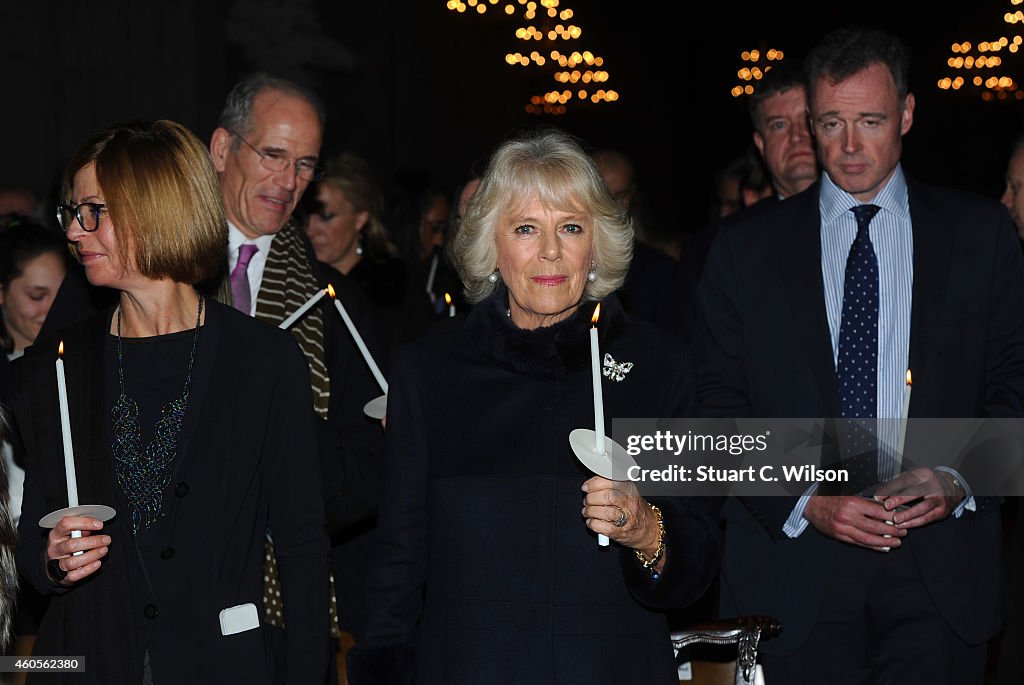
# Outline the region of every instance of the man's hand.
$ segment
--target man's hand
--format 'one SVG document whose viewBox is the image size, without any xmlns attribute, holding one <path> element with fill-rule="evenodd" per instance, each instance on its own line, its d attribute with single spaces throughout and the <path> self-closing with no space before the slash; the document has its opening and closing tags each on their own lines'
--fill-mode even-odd
<svg viewBox="0 0 1024 685">
<path fill-rule="evenodd" d="M 947 472 L 921 467 L 903 473 L 878 487 L 875 493 L 875 498 L 881 501 L 887 511 L 893 512 L 892 516 L 898 530 L 919 527 L 948 517 L 964 498 L 965 492 L 953 475 Z M 903 511 L 894 511 L 897 507 L 913 502 Z"/>
<path fill-rule="evenodd" d="M 822 534 L 840 541 L 883 552 L 901 545 L 901 538 L 907 534 L 907 530 L 897 528 L 890 524 L 893 514 L 882 506 L 881 502 L 858 496 L 826 496 L 814 495 L 810 499 L 802 515 Z"/>
</svg>

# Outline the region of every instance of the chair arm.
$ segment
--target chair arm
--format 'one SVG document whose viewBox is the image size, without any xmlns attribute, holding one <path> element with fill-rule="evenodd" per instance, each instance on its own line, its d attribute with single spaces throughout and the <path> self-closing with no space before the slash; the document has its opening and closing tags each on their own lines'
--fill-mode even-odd
<svg viewBox="0 0 1024 685">
<path fill-rule="evenodd" d="M 745 616 L 736 618 L 719 620 L 696 625 L 684 630 L 671 633 L 672 644 L 676 650 L 686 646 L 697 644 L 724 645 L 737 645 L 737 662 L 736 683 L 752 683 L 760 639 L 769 639 L 779 634 L 782 628 L 780 623 L 773 618 L 765 616 Z"/>
</svg>

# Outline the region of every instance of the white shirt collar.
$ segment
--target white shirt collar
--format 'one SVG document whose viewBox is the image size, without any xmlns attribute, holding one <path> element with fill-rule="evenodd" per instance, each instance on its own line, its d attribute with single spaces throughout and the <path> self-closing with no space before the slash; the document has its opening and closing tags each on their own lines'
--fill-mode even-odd
<svg viewBox="0 0 1024 685">
<path fill-rule="evenodd" d="M 235 264 L 237 263 L 239 248 L 242 244 L 248 243 L 255 244 L 264 259 L 269 252 L 273 240 L 276 234 L 263 235 L 255 239 L 251 239 L 245 236 L 237 226 L 228 220 L 228 244 L 229 268 L 233 269 Z"/>
</svg>

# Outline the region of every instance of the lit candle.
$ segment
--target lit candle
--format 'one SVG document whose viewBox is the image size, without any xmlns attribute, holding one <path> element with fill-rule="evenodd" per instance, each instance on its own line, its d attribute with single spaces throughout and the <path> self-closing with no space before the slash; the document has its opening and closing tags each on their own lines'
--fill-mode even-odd
<svg viewBox="0 0 1024 685">
<path fill-rule="evenodd" d="M 445 301 L 448 306 L 449 313 L 449 317 L 455 317 L 456 313 L 456 310 L 451 297 L 449 293 L 445 292 L 444 297 Z"/>
<path fill-rule="evenodd" d="M 592 326 L 590 333 L 593 391 L 595 422 L 596 452 L 599 456 L 605 454 L 605 441 L 603 407 L 603 396 L 601 382 L 601 369 L 598 336 L 596 325 L 600 312 L 600 303 L 595 308 L 592 318 Z M 609 539 L 606 535 L 598 534 L 598 545 L 603 546 L 609 546 Z"/>
<path fill-rule="evenodd" d="M 329 293 L 327 289 L 320 290 L 290 316 L 279 325 L 279 329 L 287 329 L 292 325 L 304 314 L 318 302 L 322 298 Z"/>
<path fill-rule="evenodd" d="M 337 299 L 333 287 L 329 284 L 327 289 L 330 296 L 334 299 L 334 303 L 345 324 L 353 338 L 359 350 L 385 395 L 388 393 L 388 385 L 384 377 L 369 351 L 342 303 Z"/>
<path fill-rule="evenodd" d="M 593 395 L 595 422 L 596 446 L 596 452 L 599 456 L 605 454 L 605 437 L 603 407 L 603 397 L 601 381 L 601 369 L 598 336 L 596 325 L 600 312 L 600 303 L 595 308 L 592 318 L 592 327 L 590 331 L 591 354 L 593 385 Z"/>
<path fill-rule="evenodd" d="M 58 358 L 56 362 L 57 385 L 65 467 L 68 496 L 68 507 L 78 506 L 79 502 L 69 415 L 66 382 L 62 357 L 63 353 L 63 341 L 61 341 L 58 350 Z M 72 534 L 73 537 L 80 537 L 80 532 L 76 535 Z"/>
<path fill-rule="evenodd" d="M 909 414 L 909 409 L 911 397 L 912 383 L 912 375 L 910 369 L 908 369 L 905 376 L 906 380 L 904 395 L 904 399 L 899 432 L 898 444 L 899 448 L 895 458 L 897 469 L 897 473 L 903 458 Z"/>
</svg>

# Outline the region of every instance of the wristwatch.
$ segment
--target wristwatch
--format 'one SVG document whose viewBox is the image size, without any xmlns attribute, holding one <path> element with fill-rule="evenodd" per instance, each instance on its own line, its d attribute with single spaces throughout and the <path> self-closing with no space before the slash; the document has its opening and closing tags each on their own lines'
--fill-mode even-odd
<svg viewBox="0 0 1024 685">
<path fill-rule="evenodd" d="M 59 583 L 65 579 L 68 573 L 61 568 L 60 563 L 60 559 L 49 559 L 46 564 L 49 575 L 54 581 Z"/>
</svg>

